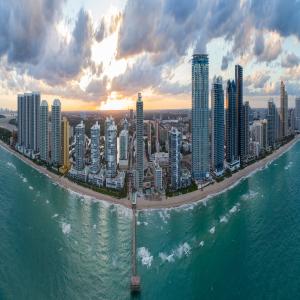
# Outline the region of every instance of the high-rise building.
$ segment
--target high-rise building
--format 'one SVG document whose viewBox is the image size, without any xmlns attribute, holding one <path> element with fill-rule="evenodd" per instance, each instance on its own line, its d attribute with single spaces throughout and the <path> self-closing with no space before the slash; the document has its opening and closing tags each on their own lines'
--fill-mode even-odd
<svg viewBox="0 0 300 300">
<path fill-rule="evenodd" d="M 212 118 L 212 130 L 211 147 L 212 169 L 217 175 L 221 175 L 224 170 L 224 93 L 222 83 L 222 77 L 215 77 L 213 81 L 211 93 L 211 98 L 212 104 L 211 102 Z"/>
<path fill-rule="evenodd" d="M 156 143 L 155 148 L 156 146 L 156 152 L 160 152 L 160 148 L 159 137 L 159 122 L 157 119 L 155 122 L 155 133 Z"/>
<path fill-rule="evenodd" d="M 237 124 L 236 103 L 236 89 L 235 82 L 228 80 L 226 90 L 226 101 L 225 105 L 226 113 L 226 131 L 225 135 L 226 147 L 226 161 L 230 164 L 237 162 L 239 158 L 238 153 L 238 128 Z"/>
<path fill-rule="evenodd" d="M 182 136 L 181 132 L 178 131 L 177 128 L 172 127 L 172 128 L 169 132 L 169 164 L 170 184 L 172 189 L 175 190 L 179 189 L 181 184 L 181 155 L 180 150 L 181 146 Z"/>
<path fill-rule="evenodd" d="M 48 126 L 49 118 L 49 110 L 47 101 L 43 100 L 41 103 L 40 107 L 39 118 L 40 123 L 39 128 L 39 143 L 40 157 L 41 161 L 48 162 L 49 160 L 49 130 Z"/>
<path fill-rule="evenodd" d="M 84 170 L 85 166 L 85 126 L 82 120 L 81 123 L 76 126 L 75 129 L 75 167 L 74 165 L 75 170 L 80 171 Z"/>
<path fill-rule="evenodd" d="M 268 144 L 270 147 L 274 147 L 276 143 L 277 137 L 277 119 L 276 121 L 277 115 L 277 110 L 276 106 L 273 101 L 269 101 L 268 103 L 267 122 L 267 128 L 268 134 L 267 132 L 268 140 Z"/>
<path fill-rule="evenodd" d="M 162 169 L 159 164 L 159 163 L 155 161 L 154 164 L 154 185 L 155 189 L 159 191 L 162 190 L 163 186 L 163 176 Z"/>
<path fill-rule="evenodd" d="M 262 127 L 262 145 L 261 145 L 264 150 L 268 150 L 267 149 L 269 145 L 268 144 L 268 124 L 267 119 L 265 119 L 261 121 Z"/>
<path fill-rule="evenodd" d="M 23 95 L 19 94 L 18 97 L 18 144 L 23 147 L 23 150 L 28 151 L 33 154 L 37 153 L 39 150 L 39 128 L 40 98 L 40 93 L 36 92 L 26 93 Z"/>
<path fill-rule="evenodd" d="M 106 129 L 105 135 L 106 137 L 105 143 L 106 153 L 106 163 L 107 169 L 106 167 L 107 173 L 107 177 L 114 178 L 117 174 L 117 127 L 114 122 L 112 118 L 111 119 L 109 125 Z"/>
<path fill-rule="evenodd" d="M 100 168 L 100 126 L 98 122 L 98 120 L 91 128 L 91 165 L 90 169 L 91 173 L 95 174 L 99 172 Z"/>
<path fill-rule="evenodd" d="M 136 157 L 136 168 L 138 175 L 138 188 L 141 189 L 143 188 L 144 174 L 144 121 L 143 104 L 142 97 L 141 93 L 138 93 L 138 98 L 136 104 Z"/>
<path fill-rule="evenodd" d="M 295 110 L 294 108 L 290 108 L 289 110 L 288 108 L 288 134 L 294 134 L 295 128 L 296 127 L 295 120 Z"/>
<path fill-rule="evenodd" d="M 120 160 L 128 160 L 128 131 L 124 129 L 123 129 L 120 134 L 119 137 L 120 150 L 119 157 Z"/>
<path fill-rule="evenodd" d="M 110 125 L 113 125 L 114 123 L 114 119 L 110 116 L 111 117 L 107 117 L 105 121 L 105 156 L 105 161 L 108 161 L 108 152 L 107 147 L 108 143 L 106 143 L 106 142 L 108 139 L 108 127 L 109 129 Z"/>
<path fill-rule="evenodd" d="M 249 154 L 249 141 L 250 143 L 249 134 L 249 120 L 250 110 L 249 102 L 247 101 L 243 104 L 242 109 L 242 116 L 241 120 L 242 122 L 242 126 L 241 126 L 243 131 L 242 136 L 242 141 L 241 139 L 242 145 L 242 154 L 241 159 L 242 157 L 242 162 L 246 161 Z"/>
<path fill-rule="evenodd" d="M 20 146 L 24 146 L 25 144 L 25 138 L 26 132 L 25 134 L 26 115 L 26 110 L 25 99 L 24 94 L 19 94 L 18 97 L 18 115 L 17 119 L 18 127 L 18 145 Z"/>
<path fill-rule="evenodd" d="M 299 131 L 300 129 L 300 97 L 297 97 L 295 100 L 295 129 Z"/>
<path fill-rule="evenodd" d="M 194 54 L 192 61 L 192 177 L 196 180 L 205 180 L 209 175 L 209 130 L 208 126 L 209 110 L 208 106 L 209 84 L 209 62 L 208 55 L 204 54 Z"/>
<path fill-rule="evenodd" d="M 284 82 L 282 81 L 281 80 L 280 95 L 280 138 L 283 138 L 287 136 L 288 134 L 288 95 L 286 91 Z"/>
<path fill-rule="evenodd" d="M 23 95 L 19 94 L 18 97 L 18 143 L 22 148 L 22 150 L 30 154 L 34 154 L 38 153 L 39 149 L 39 130 L 40 100 L 40 92 L 33 92 L 31 93 L 26 93 Z"/>
<path fill-rule="evenodd" d="M 63 117 L 61 125 L 61 155 L 62 171 L 63 173 L 67 172 L 70 168 L 69 150 L 70 130 L 70 125 L 67 118 L 65 117 Z"/>
<path fill-rule="evenodd" d="M 60 100 L 56 99 L 53 102 L 52 106 L 51 119 L 51 158 L 52 164 L 56 166 L 60 166 L 61 164 L 61 105 Z"/>
<path fill-rule="evenodd" d="M 242 162 L 246 159 L 247 153 L 247 149 L 244 148 L 246 144 L 245 139 L 245 130 L 244 126 L 245 124 L 243 109 L 243 69 L 240 65 L 236 65 L 235 68 L 235 73 L 236 95 L 236 114 L 238 133 L 238 154 L 240 158 L 241 162 Z"/>
</svg>

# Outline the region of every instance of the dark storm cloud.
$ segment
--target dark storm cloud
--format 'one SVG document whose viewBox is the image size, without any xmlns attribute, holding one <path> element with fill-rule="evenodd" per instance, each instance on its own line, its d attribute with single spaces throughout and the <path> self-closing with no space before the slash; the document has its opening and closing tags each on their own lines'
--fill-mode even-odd
<svg viewBox="0 0 300 300">
<path fill-rule="evenodd" d="M 38 65 L 29 66 L 29 74 L 33 75 L 36 78 L 45 80 L 48 84 L 52 85 L 61 84 L 68 80 L 76 78 L 81 72 L 85 68 L 89 66 L 93 69 L 97 68 L 91 63 L 91 47 L 93 39 L 93 28 L 91 19 L 89 15 L 85 10 L 81 9 L 78 14 L 74 29 L 71 36 L 71 39 L 68 43 L 65 39 L 59 40 L 59 36 L 54 47 L 49 47 Z"/>
<path fill-rule="evenodd" d="M 9 63 L 38 63 L 46 44 L 49 29 L 58 18 L 60 16 L 62 4 L 65 0 L 13 0 L 9 1 L 0 1 L 0 56 L 7 55 Z"/>
</svg>

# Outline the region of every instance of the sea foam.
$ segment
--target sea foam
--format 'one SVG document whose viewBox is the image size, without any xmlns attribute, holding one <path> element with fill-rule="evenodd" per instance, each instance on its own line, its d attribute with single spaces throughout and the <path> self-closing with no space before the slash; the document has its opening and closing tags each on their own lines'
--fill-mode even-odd
<svg viewBox="0 0 300 300">
<path fill-rule="evenodd" d="M 137 252 L 138 256 L 138 257 L 141 261 L 143 265 L 144 265 L 148 268 L 150 268 L 153 260 L 153 256 L 150 253 L 148 249 L 144 247 L 140 247 Z"/>
</svg>

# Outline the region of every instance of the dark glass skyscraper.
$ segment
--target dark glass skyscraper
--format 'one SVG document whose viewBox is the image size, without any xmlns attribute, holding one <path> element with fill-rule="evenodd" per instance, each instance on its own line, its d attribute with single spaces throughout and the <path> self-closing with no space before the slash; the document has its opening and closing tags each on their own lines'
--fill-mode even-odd
<svg viewBox="0 0 300 300">
<path fill-rule="evenodd" d="M 228 80 L 226 90 L 226 106 L 225 104 L 226 112 L 226 132 L 225 136 L 226 144 L 226 161 L 231 164 L 238 160 L 238 128 L 237 124 L 236 101 L 236 86 L 234 81 Z"/>
<path fill-rule="evenodd" d="M 222 83 L 222 77 L 215 77 L 213 81 L 211 93 L 211 99 L 212 121 L 212 129 L 211 148 L 212 170 L 218 175 L 222 175 L 224 168 L 224 93 Z"/>
<path fill-rule="evenodd" d="M 268 130 L 267 128 L 268 145 L 272 147 L 275 145 L 276 139 L 277 133 L 276 135 L 277 129 L 276 123 L 277 111 L 276 106 L 273 101 L 269 101 L 268 103 L 267 122 L 268 120 L 267 126 Z"/>
<path fill-rule="evenodd" d="M 208 106 L 209 82 L 209 62 L 207 54 L 194 54 L 192 61 L 192 175 L 195 180 L 205 180 L 209 174 L 209 130 L 208 126 L 209 110 Z"/>
</svg>

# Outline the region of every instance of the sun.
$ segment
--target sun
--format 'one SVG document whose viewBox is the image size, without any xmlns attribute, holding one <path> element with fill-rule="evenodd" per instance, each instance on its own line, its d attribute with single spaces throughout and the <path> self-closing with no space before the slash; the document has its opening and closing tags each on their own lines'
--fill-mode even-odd
<svg viewBox="0 0 300 300">
<path fill-rule="evenodd" d="M 115 92 L 113 92 L 107 99 L 105 102 L 101 102 L 100 107 L 99 105 L 99 110 L 126 110 L 129 108 L 133 108 L 134 104 L 134 101 L 130 98 L 123 98 Z"/>
</svg>

